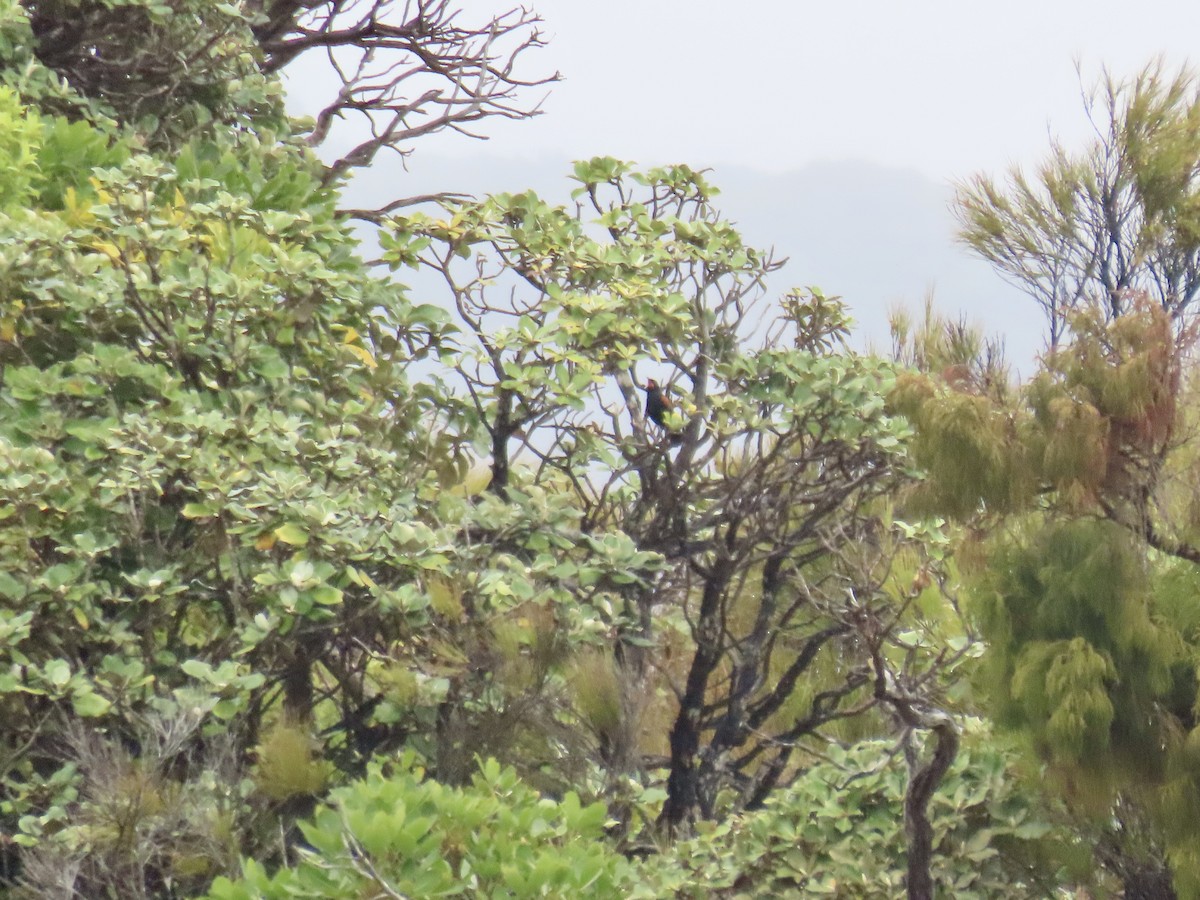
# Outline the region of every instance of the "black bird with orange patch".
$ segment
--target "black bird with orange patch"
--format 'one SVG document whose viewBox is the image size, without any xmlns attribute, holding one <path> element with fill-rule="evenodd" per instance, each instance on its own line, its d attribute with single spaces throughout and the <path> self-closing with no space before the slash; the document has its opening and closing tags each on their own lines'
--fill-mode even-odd
<svg viewBox="0 0 1200 900">
<path fill-rule="evenodd" d="M 673 407 L 672 401 L 664 392 L 661 386 L 653 379 L 648 379 L 644 387 L 646 393 L 645 410 L 645 416 L 661 428 L 668 431 L 672 445 L 682 442 L 682 435 L 676 431 L 671 431 L 665 421 L 665 416 Z"/>
</svg>

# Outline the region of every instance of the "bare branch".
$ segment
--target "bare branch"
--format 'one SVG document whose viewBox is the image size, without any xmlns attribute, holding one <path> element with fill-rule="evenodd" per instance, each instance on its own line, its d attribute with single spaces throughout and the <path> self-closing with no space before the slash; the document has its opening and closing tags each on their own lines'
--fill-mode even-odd
<svg viewBox="0 0 1200 900">
<path fill-rule="evenodd" d="M 369 166 L 382 149 L 406 154 L 413 139 L 447 129 L 478 138 L 474 126 L 490 118 L 525 119 L 540 114 L 542 98 L 529 102 L 520 96 L 528 89 L 552 84 L 560 75 L 524 78 L 517 71 L 525 52 L 544 46 L 538 15 L 519 6 L 483 22 L 464 22 L 460 11 L 447 0 L 411 0 L 400 7 L 387 0 L 326 0 L 320 3 L 286 0 L 271 5 L 256 33 L 265 54 L 263 66 L 268 73 L 281 70 L 315 51 L 325 55 L 338 85 L 333 97 L 320 108 L 308 140 L 312 146 L 324 146 L 335 132 L 368 135 L 329 165 L 325 181 L 334 181 L 351 170 Z M 375 220 L 385 212 L 383 208 L 372 212 L 352 210 L 354 217 Z M 390 210 L 418 201 L 412 198 L 387 205 Z"/>
</svg>

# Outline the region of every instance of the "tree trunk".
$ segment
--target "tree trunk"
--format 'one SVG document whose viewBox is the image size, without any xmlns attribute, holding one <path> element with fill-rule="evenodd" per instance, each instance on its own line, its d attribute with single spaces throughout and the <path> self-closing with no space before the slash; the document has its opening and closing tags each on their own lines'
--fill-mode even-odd
<svg viewBox="0 0 1200 900">
<path fill-rule="evenodd" d="M 908 840 L 908 852 L 906 885 L 908 900 L 934 900 L 934 886 L 930 869 L 933 849 L 933 829 L 928 817 L 928 804 L 956 756 L 959 744 L 958 734 L 952 722 L 944 721 L 933 726 L 932 731 L 935 736 L 935 748 L 931 758 L 927 764 L 912 771 L 904 803 L 905 828 Z M 915 753 L 911 762 L 916 763 Z"/>
<path fill-rule="evenodd" d="M 691 824 L 706 807 L 711 807 L 701 790 L 701 774 L 698 757 L 704 707 L 709 679 L 723 657 L 723 632 L 720 618 L 721 602 L 731 569 L 728 559 L 714 565 L 706 577 L 698 618 L 693 630 L 696 646 L 678 713 L 670 735 L 670 768 L 667 785 L 668 796 L 659 819 L 671 837 L 677 836 L 681 829 Z"/>
<path fill-rule="evenodd" d="M 1123 878 L 1123 893 L 1125 900 L 1177 900 L 1177 895 L 1173 887 L 1171 874 L 1167 868 L 1150 864 L 1126 869 Z"/>
</svg>

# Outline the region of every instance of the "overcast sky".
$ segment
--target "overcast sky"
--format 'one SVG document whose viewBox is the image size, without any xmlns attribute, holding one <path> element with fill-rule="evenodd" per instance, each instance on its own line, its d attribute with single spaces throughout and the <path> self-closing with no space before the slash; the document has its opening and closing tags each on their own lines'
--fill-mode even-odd
<svg viewBox="0 0 1200 900">
<path fill-rule="evenodd" d="M 777 173 L 815 161 L 854 159 L 917 170 L 933 178 L 946 179 L 1038 159 L 1047 144 L 1048 128 L 1072 142 L 1085 138 L 1088 124 L 1081 110 L 1077 61 L 1090 84 L 1105 65 L 1118 74 L 1132 73 L 1158 54 L 1173 64 L 1187 63 L 1200 35 L 1200 4 L 1178 0 L 1007 0 L 1001 3 L 942 0 L 809 2 L 805 0 L 527 0 L 544 18 L 548 47 L 529 57 L 529 64 L 561 72 L 565 80 L 553 88 L 539 120 L 491 127 L 493 137 L 484 148 L 459 140 L 439 142 L 438 151 L 453 155 L 549 156 L 575 158 L 603 153 L 648 162 L 734 163 Z M 465 11 L 499 9 L 491 0 L 466 0 Z"/>
</svg>

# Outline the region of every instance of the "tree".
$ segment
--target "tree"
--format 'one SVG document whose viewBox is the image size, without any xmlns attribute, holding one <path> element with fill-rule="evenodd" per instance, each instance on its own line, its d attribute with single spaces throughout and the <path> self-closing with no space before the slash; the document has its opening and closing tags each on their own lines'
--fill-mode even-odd
<svg viewBox="0 0 1200 900">
<path fill-rule="evenodd" d="M 109 834 L 104 828 L 61 828 L 79 779 L 98 775 L 64 754 L 63 734 L 73 728 L 105 733 L 115 743 L 144 748 L 149 733 L 184 730 L 162 767 L 204 768 L 202 748 L 236 720 L 241 754 L 254 743 L 265 712 L 281 689 L 292 714 L 309 716 L 316 701 L 312 667 L 342 626 L 363 616 L 338 583 L 347 577 L 342 547 L 362 525 L 329 514 L 368 502 L 376 517 L 412 520 L 394 450 L 353 439 L 365 424 L 373 431 L 384 399 L 372 397 L 372 362 L 352 334 L 366 332 L 379 296 L 349 255 L 351 244 L 311 159 L 295 145 L 263 145 L 254 136 L 216 135 L 180 146 L 171 164 L 138 150 L 132 136 L 38 115 L 9 96 L 32 163 L 29 196 L 50 198 L 28 210 L 18 196 L 3 214 L 5 290 L 2 401 L 4 598 L 9 632 L 5 647 L 5 830 L 32 845 L 52 836 L 67 858 L 101 855 Z M 139 896 L 158 878 L 188 884 L 179 857 L 154 857 L 133 882 L 80 881 L 77 890 Z M 237 806 L 237 779 L 223 782 L 212 802 Z M 315 466 L 330 472 L 320 490 L 305 473 Z M 304 530 L 320 520 L 327 540 Z M 304 553 L 310 538 L 326 549 Z M 198 709 L 205 719 L 182 728 Z"/>
<path fill-rule="evenodd" d="M 1070 318 L 1071 339 L 1045 358 L 1042 372 L 1005 402 L 980 393 L 970 382 L 949 384 L 913 376 L 892 397 L 916 427 L 915 456 L 931 475 L 910 502 L 954 514 L 966 527 L 957 556 L 970 560 L 968 605 L 987 645 L 979 682 L 996 722 L 1024 734 L 1095 840 L 1099 860 L 1123 878 L 1126 890 L 1146 896 L 1171 896 L 1167 856 L 1179 895 L 1194 896 L 1191 745 L 1196 701 L 1194 615 L 1179 588 L 1194 576 L 1194 528 L 1188 513 L 1194 494 L 1183 474 L 1192 466 L 1190 393 L 1183 376 L 1187 342 L 1160 304 L 1146 297 L 1112 320 L 1103 306 Z"/>
<path fill-rule="evenodd" d="M 1026 291 L 1045 311 L 1051 349 L 1065 339 L 1072 311 L 1098 302 L 1110 317 L 1122 315 L 1141 292 L 1152 296 L 1175 318 L 1189 317 L 1200 286 L 1200 230 L 1197 225 L 1197 179 L 1200 174 L 1200 101 L 1194 76 L 1185 69 L 1172 75 L 1160 61 L 1126 82 L 1107 76 L 1088 100 L 1098 134 L 1094 144 L 1078 155 L 1057 144 L 1034 176 L 1015 170 L 1004 184 L 980 174 L 959 187 L 956 209 L 962 225 L 961 240 Z"/>
<path fill-rule="evenodd" d="M 627 535 L 653 565 L 625 575 L 622 605 L 609 612 L 617 671 L 610 717 L 597 727 L 600 753 L 612 780 L 625 769 L 637 772 L 648 749 L 625 717 L 647 709 L 646 691 L 670 691 L 667 797 L 661 819 L 669 833 L 683 834 L 697 821 L 758 807 L 804 765 L 803 741 L 882 705 L 908 729 L 941 729 L 934 767 L 921 767 L 932 789 L 954 754 L 954 726 L 929 714 L 936 701 L 934 670 L 957 657 L 939 653 L 942 623 L 924 622 L 929 634 L 897 632 L 915 626 L 911 607 L 931 581 L 909 588 L 913 568 L 935 570 L 939 562 L 919 549 L 937 534 L 889 518 L 887 495 L 906 480 L 902 451 L 905 426 L 887 415 L 883 398 L 893 376 L 886 364 L 845 351 L 843 308 L 818 293 L 789 295 L 759 350 L 745 344 L 763 276 L 775 266 L 769 256 L 746 247 L 709 202 L 715 192 L 700 174 L 681 166 L 640 173 L 607 158 L 576 164 L 578 209 L 573 212 L 525 194 L 452 205 L 443 218 L 406 215 L 383 245 L 393 264 L 426 265 L 443 274 L 457 316 L 462 348 L 452 367 L 462 389 L 446 407 L 446 433 L 480 434 L 475 446 L 489 457 L 490 490 L 505 499 L 533 480 L 571 495 L 585 534 L 603 527 Z M 646 427 L 639 390 L 648 363 L 676 390 L 676 410 L 665 422 L 681 438 L 677 452 L 667 434 Z M 658 646 L 678 660 L 664 666 Z"/>
</svg>

